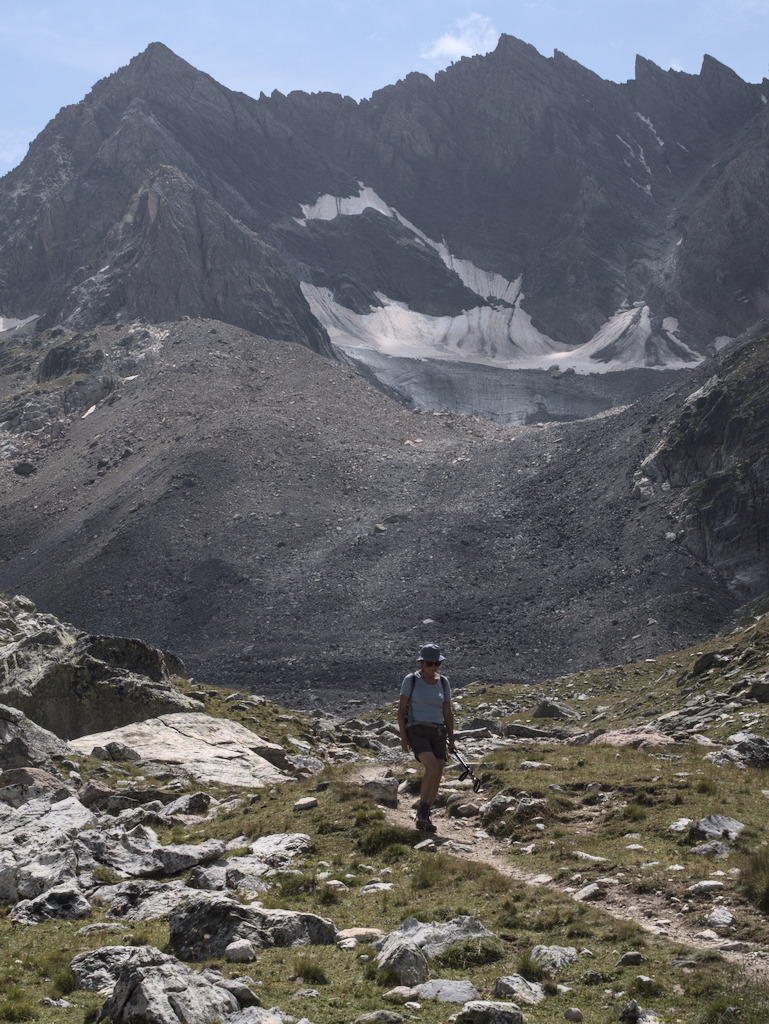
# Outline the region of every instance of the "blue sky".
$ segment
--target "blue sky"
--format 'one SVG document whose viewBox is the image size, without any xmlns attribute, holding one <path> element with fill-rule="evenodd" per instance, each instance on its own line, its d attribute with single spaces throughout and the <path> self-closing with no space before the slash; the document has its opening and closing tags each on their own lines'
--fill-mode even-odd
<svg viewBox="0 0 769 1024">
<path fill-rule="evenodd" d="M 493 49 L 501 32 L 520 37 L 548 57 L 557 48 L 605 78 L 620 82 L 632 77 L 636 52 L 663 66 L 698 74 L 703 54 L 710 53 L 750 82 L 769 77 L 769 0 L 101 0 L 0 0 L 0 175 L 20 162 L 33 138 L 63 105 L 79 101 L 96 81 L 120 67 L 153 41 L 162 41 L 184 59 L 231 88 L 257 97 L 260 91 L 327 90 L 361 98 L 415 70 L 432 74 L 459 57 Z"/>
</svg>

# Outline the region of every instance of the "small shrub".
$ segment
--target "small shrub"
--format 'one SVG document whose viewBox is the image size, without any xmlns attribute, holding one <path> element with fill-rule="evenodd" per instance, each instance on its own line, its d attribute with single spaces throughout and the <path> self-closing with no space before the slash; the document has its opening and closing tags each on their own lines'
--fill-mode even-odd
<svg viewBox="0 0 769 1024">
<path fill-rule="evenodd" d="M 712 778 L 702 778 L 695 787 L 698 794 L 712 796 L 716 794 L 718 787 Z"/>
<path fill-rule="evenodd" d="M 124 880 L 114 869 L 104 865 L 97 865 L 91 872 L 92 877 L 95 881 L 110 885 L 114 885 L 119 883 Z"/>
<path fill-rule="evenodd" d="M 319 905 L 330 905 L 340 903 L 340 898 L 339 894 L 335 889 L 323 884 L 320 890 L 317 897 Z"/>
<path fill-rule="evenodd" d="M 291 897 L 314 892 L 317 886 L 315 875 L 309 875 L 302 872 L 295 873 L 287 872 L 277 876 L 277 888 L 281 896 Z"/>
<path fill-rule="evenodd" d="M 633 822 L 639 822 L 644 820 L 647 816 L 647 811 L 637 803 L 630 803 L 622 810 L 622 816 L 625 820 Z"/>
<path fill-rule="evenodd" d="M 412 845 L 414 838 L 411 832 L 398 826 L 384 825 L 378 825 L 367 830 L 359 840 L 358 845 L 362 852 L 369 855 L 379 853 L 394 845 L 402 847 Z"/>
<path fill-rule="evenodd" d="M 492 936 L 481 936 L 476 938 L 469 938 L 452 945 L 434 958 L 434 963 L 442 968 L 463 970 L 496 962 L 506 957 L 506 950 L 504 944 L 498 939 Z"/>
<path fill-rule="evenodd" d="M 300 978 L 305 982 L 310 984 L 323 985 L 329 984 L 329 979 L 323 967 L 313 958 L 309 956 L 302 956 L 295 961 L 294 970 L 294 978 Z"/>
<path fill-rule="evenodd" d="M 547 976 L 542 966 L 532 960 L 530 951 L 524 951 L 519 957 L 516 966 L 516 972 L 530 982 L 542 982 Z"/>
<path fill-rule="evenodd" d="M 73 974 L 69 968 L 65 968 L 54 973 L 51 978 L 52 987 L 55 994 L 58 997 L 66 996 L 75 990 L 76 984 Z"/>
<path fill-rule="evenodd" d="M 0 999 L 0 1020 L 12 1024 L 36 1019 L 38 1015 L 37 1010 L 18 987 L 14 986 L 5 991 Z"/>
<path fill-rule="evenodd" d="M 769 913 L 769 847 L 763 847 L 748 855 L 747 855 L 741 866 L 739 885 L 746 896 L 758 909 L 765 913 Z"/>
</svg>

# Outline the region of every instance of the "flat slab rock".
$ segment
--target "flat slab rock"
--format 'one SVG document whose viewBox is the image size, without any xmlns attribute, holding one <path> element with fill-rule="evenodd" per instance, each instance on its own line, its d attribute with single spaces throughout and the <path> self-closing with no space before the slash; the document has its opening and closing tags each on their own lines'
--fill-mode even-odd
<svg viewBox="0 0 769 1024">
<path fill-rule="evenodd" d="M 258 751 L 264 751 L 272 755 L 271 748 L 275 747 L 240 724 L 210 717 L 202 713 L 180 713 L 165 715 L 106 732 L 78 738 L 70 743 L 82 754 L 90 754 L 94 747 L 102 747 L 111 742 L 119 742 L 136 751 L 142 760 L 178 765 L 193 779 L 202 784 L 217 783 L 230 786 L 260 788 L 284 782 L 290 778 Z"/>
<path fill-rule="evenodd" d="M 405 920 L 399 928 L 389 934 L 386 941 L 390 942 L 398 940 L 412 944 L 422 950 L 425 956 L 429 958 L 434 957 L 456 943 L 472 938 L 483 937 L 494 937 L 492 933 L 475 918 L 467 916 L 460 916 L 448 922 L 423 923 L 413 918 Z M 381 947 L 384 943 L 374 944 Z"/>
</svg>

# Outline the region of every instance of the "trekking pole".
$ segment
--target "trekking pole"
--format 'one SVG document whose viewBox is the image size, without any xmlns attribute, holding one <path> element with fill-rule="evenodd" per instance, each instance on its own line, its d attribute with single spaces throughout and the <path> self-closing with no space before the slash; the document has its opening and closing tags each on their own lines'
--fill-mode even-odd
<svg viewBox="0 0 769 1024">
<path fill-rule="evenodd" d="M 481 786 L 481 782 L 474 773 L 472 769 L 467 763 L 455 747 L 453 751 L 453 755 L 460 764 L 463 769 L 459 777 L 459 781 L 463 781 L 469 777 L 472 781 L 472 788 L 475 793 L 479 792 Z"/>
</svg>

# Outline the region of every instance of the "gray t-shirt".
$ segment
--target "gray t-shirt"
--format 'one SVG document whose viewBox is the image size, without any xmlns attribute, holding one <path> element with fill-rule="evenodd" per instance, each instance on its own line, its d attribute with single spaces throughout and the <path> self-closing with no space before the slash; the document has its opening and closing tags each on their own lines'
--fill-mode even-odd
<svg viewBox="0 0 769 1024">
<path fill-rule="evenodd" d="M 418 671 L 415 675 L 416 680 L 412 691 L 412 682 L 414 675 L 410 673 L 404 678 L 400 693 L 410 698 L 407 714 L 407 726 L 416 723 L 444 724 L 443 705 L 451 699 L 450 685 L 447 677 L 441 676 L 439 681 L 432 685 L 425 682 Z"/>
</svg>

